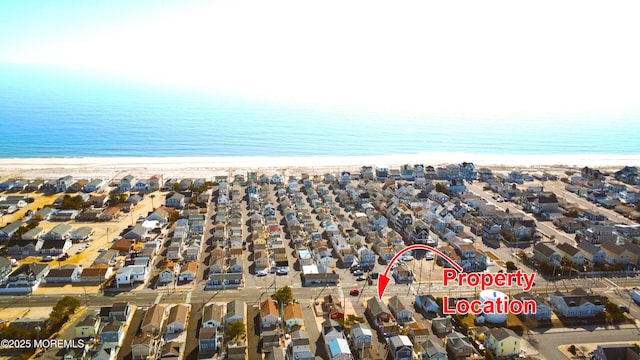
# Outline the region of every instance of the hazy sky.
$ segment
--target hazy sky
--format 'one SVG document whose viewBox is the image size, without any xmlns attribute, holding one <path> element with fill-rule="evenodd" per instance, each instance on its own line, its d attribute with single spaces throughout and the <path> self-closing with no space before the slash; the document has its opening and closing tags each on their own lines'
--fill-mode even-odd
<svg viewBox="0 0 640 360">
<path fill-rule="evenodd" d="M 375 111 L 445 112 L 461 110 L 475 112 L 639 112 L 640 108 L 640 27 L 638 2 L 544 1 L 462 1 L 317 1 L 56 1 L 0 0 L 0 62 L 55 64 L 70 65 L 144 81 L 187 86 L 214 92 L 314 106 L 354 108 Z"/>
</svg>

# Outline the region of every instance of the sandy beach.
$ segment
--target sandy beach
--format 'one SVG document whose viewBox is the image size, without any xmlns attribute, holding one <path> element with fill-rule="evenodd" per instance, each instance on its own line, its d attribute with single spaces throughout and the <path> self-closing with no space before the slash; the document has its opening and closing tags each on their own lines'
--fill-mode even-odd
<svg viewBox="0 0 640 360">
<path fill-rule="evenodd" d="M 287 174 L 295 174 L 305 172 L 312 174 L 320 174 L 344 170 L 356 171 L 363 165 L 383 166 L 397 168 L 404 164 L 422 164 L 436 166 L 466 161 L 472 162 L 478 167 L 486 166 L 495 169 L 539 169 L 546 170 L 576 168 L 587 166 L 608 170 L 615 170 L 625 166 L 640 166 L 640 155 L 511 155 L 451 153 L 424 153 L 426 154 L 370 156 L 302 156 L 280 157 L 89 157 L 67 158 L 10 158 L 0 159 L 0 177 L 51 178 L 66 175 L 89 177 L 116 177 L 128 172 L 141 176 L 150 175 L 159 173 L 169 177 L 209 177 L 219 174 L 227 174 L 231 169 L 239 172 L 252 171 L 268 174 L 276 173 Z"/>
</svg>

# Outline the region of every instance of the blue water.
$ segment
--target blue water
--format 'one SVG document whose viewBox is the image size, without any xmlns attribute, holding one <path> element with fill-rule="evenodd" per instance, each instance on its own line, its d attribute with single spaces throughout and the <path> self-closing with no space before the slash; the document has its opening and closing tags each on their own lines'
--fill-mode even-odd
<svg viewBox="0 0 640 360">
<path fill-rule="evenodd" d="M 582 115 L 473 114 L 465 113 L 462 103 L 460 113 L 430 113 L 410 115 L 376 114 L 296 107 L 224 96 L 207 95 L 182 89 L 165 88 L 104 78 L 97 75 L 60 69 L 19 65 L 0 65 L 0 157 L 165 156 L 223 156 L 378 155 L 438 152 L 494 154 L 640 154 L 640 114 Z"/>
</svg>

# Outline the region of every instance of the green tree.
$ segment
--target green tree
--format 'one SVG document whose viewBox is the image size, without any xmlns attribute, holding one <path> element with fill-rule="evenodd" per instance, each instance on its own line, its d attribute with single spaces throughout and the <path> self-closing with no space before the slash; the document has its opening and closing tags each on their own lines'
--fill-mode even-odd
<svg viewBox="0 0 640 360">
<path fill-rule="evenodd" d="M 70 315 L 74 313 L 76 309 L 80 306 L 80 302 L 77 298 L 69 296 L 65 296 L 59 300 L 53 308 L 49 316 L 50 320 L 54 327 L 59 326 L 65 323 L 68 319 Z"/>
<path fill-rule="evenodd" d="M 169 222 L 172 223 L 176 222 L 180 217 L 180 215 L 178 211 L 172 211 L 169 216 Z"/>
<path fill-rule="evenodd" d="M 66 210 L 78 210 L 82 209 L 83 205 L 83 201 L 82 197 L 78 195 L 72 197 L 68 195 L 64 195 L 61 204 L 60 208 Z"/>
<path fill-rule="evenodd" d="M 289 286 L 285 286 L 283 287 L 278 289 L 272 294 L 272 298 L 279 303 L 279 305 L 283 307 L 287 305 L 288 304 L 295 302 L 294 301 L 292 290 Z"/>
<path fill-rule="evenodd" d="M 155 209 L 154 204 L 154 198 L 157 196 L 154 194 L 150 194 L 149 196 L 151 200 L 152 204 L 152 209 Z"/>
<path fill-rule="evenodd" d="M 516 271 L 518 269 L 514 262 L 512 261 L 507 261 L 506 264 L 507 271 L 511 272 L 512 271 Z"/>
<path fill-rule="evenodd" d="M 173 191 L 178 191 L 182 190 L 182 184 L 179 182 L 177 182 L 173 184 L 172 183 L 171 187 Z"/>
<path fill-rule="evenodd" d="M 243 337 L 246 333 L 246 327 L 244 323 L 240 321 L 235 321 L 237 322 L 232 322 L 229 326 L 227 330 L 227 334 L 230 338 L 235 340 L 236 339 Z"/>
</svg>

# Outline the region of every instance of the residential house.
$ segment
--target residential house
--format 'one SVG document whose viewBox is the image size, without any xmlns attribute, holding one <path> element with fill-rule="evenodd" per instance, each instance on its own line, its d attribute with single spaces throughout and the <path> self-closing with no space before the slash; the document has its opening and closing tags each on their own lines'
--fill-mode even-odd
<svg viewBox="0 0 640 360">
<path fill-rule="evenodd" d="M 28 231 L 22 235 L 22 240 L 37 240 L 41 238 L 45 233 L 43 229 L 39 227 L 36 227 Z"/>
<path fill-rule="evenodd" d="M 15 221 L 15 222 L 8 224 L 0 230 L 0 242 L 7 242 L 12 239 L 14 235 L 18 230 L 18 229 L 24 225 L 27 225 L 22 221 Z"/>
<path fill-rule="evenodd" d="M 177 304 L 172 306 L 170 310 L 168 315 L 164 332 L 165 334 L 169 334 L 178 333 L 184 331 L 186 328 L 189 315 L 191 309 L 191 305 L 187 304 Z"/>
<path fill-rule="evenodd" d="M 116 275 L 116 287 L 125 286 L 131 286 L 135 283 L 144 283 L 147 279 L 149 274 L 149 270 L 147 265 L 127 265 L 117 270 Z"/>
<path fill-rule="evenodd" d="M 225 327 L 234 322 L 241 322 L 246 323 L 246 304 L 242 301 L 238 300 L 234 300 L 226 303 L 226 313 L 224 319 Z"/>
<path fill-rule="evenodd" d="M 342 326 L 335 320 L 330 319 L 326 319 L 321 325 L 321 333 L 325 344 L 329 344 L 330 341 L 336 339 L 345 339 L 345 335 L 343 332 L 344 330 Z"/>
<path fill-rule="evenodd" d="M 57 225 L 50 230 L 44 237 L 45 240 L 60 240 L 69 239 L 71 236 L 72 229 L 71 225 L 64 223 Z"/>
<path fill-rule="evenodd" d="M 166 206 L 170 208 L 176 208 L 180 209 L 184 207 L 185 203 L 185 195 L 182 194 L 177 192 L 172 193 L 168 194 L 165 200 L 165 206 Z"/>
<path fill-rule="evenodd" d="M 109 344 L 100 343 L 95 345 L 91 352 L 91 360 L 116 360 L 119 348 L 109 346 Z M 78 348 L 70 348 L 68 351 L 78 353 L 85 353 L 89 350 Z M 63 360 L 67 360 L 66 356 Z"/>
<path fill-rule="evenodd" d="M 581 241 L 576 247 L 581 250 L 584 256 L 584 260 L 586 260 L 590 265 L 597 264 L 604 264 L 606 260 L 606 255 L 604 251 L 600 247 L 593 244 L 587 241 Z"/>
<path fill-rule="evenodd" d="M 327 345 L 328 349 L 329 360 L 353 360 L 353 357 L 347 341 L 343 338 L 331 339 Z"/>
<path fill-rule="evenodd" d="M 289 331 L 295 328 L 302 328 L 304 325 L 304 318 L 301 305 L 298 303 L 291 303 L 284 307 L 283 312 L 283 318 L 285 325 Z"/>
<path fill-rule="evenodd" d="M 108 265 L 113 265 L 119 255 L 119 250 L 110 249 L 108 250 L 103 252 L 99 254 L 96 258 L 93 263 L 93 265 L 97 265 L 101 264 Z"/>
<path fill-rule="evenodd" d="M 542 243 L 541 242 L 534 245 L 533 249 L 533 253 L 536 260 L 540 262 L 544 262 L 552 264 L 560 264 L 561 257 L 559 253 L 558 253 L 553 245 Z"/>
<path fill-rule="evenodd" d="M 118 251 L 120 255 L 129 255 L 130 253 L 133 249 L 135 242 L 135 240 L 131 239 L 120 239 L 112 244 L 110 248 L 110 249 Z"/>
<path fill-rule="evenodd" d="M 106 209 L 99 215 L 98 220 L 101 221 L 110 221 L 118 218 L 119 217 L 121 212 L 119 208 L 115 206 L 111 206 L 113 207 L 109 207 Z"/>
<path fill-rule="evenodd" d="M 279 314 L 276 302 L 273 300 L 269 299 L 261 302 L 260 305 L 260 319 L 261 331 L 274 330 L 278 328 L 282 325 L 282 320 Z"/>
<path fill-rule="evenodd" d="M 458 332 L 454 331 L 447 336 L 447 340 L 446 345 L 447 351 L 450 356 L 449 359 L 465 359 L 475 354 L 474 348 L 471 344 L 469 338 Z"/>
<path fill-rule="evenodd" d="M 323 312 L 325 314 L 331 319 L 339 319 L 344 318 L 344 310 L 340 299 L 337 295 L 332 294 L 325 296 L 321 306 L 322 306 Z"/>
<path fill-rule="evenodd" d="M 154 175 L 149 178 L 148 183 L 149 187 L 148 190 L 151 191 L 156 191 L 160 190 L 163 184 L 163 176 L 161 175 Z"/>
<path fill-rule="evenodd" d="M 413 306 L 411 302 L 402 297 L 395 295 L 389 299 L 388 303 L 388 307 L 391 312 L 395 318 L 399 323 L 407 323 L 413 320 Z"/>
<path fill-rule="evenodd" d="M 43 244 L 42 240 L 10 240 L 7 245 L 7 251 L 8 255 L 14 258 L 25 258 L 31 256 L 37 256 L 40 254 L 40 250 Z"/>
<path fill-rule="evenodd" d="M 630 253 L 628 263 L 636 266 L 640 266 L 640 246 L 630 242 L 627 242 L 622 246 Z"/>
<path fill-rule="evenodd" d="M 21 265 L 9 274 L 6 284 L 6 288 L 17 287 L 23 287 L 26 289 L 37 287 L 46 276 L 50 270 L 50 268 L 48 264 L 31 263 L 26 265 L 26 263 Z"/>
<path fill-rule="evenodd" d="M 486 343 L 486 347 L 492 351 L 496 357 L 500 358 L 510 356 L 516 356 L 520 354 L 520 337 L 511 329 L 501 327 L 490 329 L 485 335 L 484 343 Z"/>
<path fill-rule="evenodd" d="M 222 273 L 210 273 L 208 279 L 206 283 L 206 289 L 224 289 L 237 288 L 241 286 L 243 282 L 243 273 L 230 273 L 224 272 Z"/>
<path fill-rule="evenodd" d="M 170 260 L 167 260 L 162 262 L 160 266 L 159 278 L 159 282 L 162 284 L 173 283 L 178 275 L 180 268 L 179 263 L 174 262 Z"/>
<path fill-rule="evenodd" d="M 158 341 L 156 340 L 155 336 L 149 333 L 144 332 L 136 337 L 132 340 L 131 348 L 132 358 L 134 360 L 145 360 L 152 359 L 156 356 L 157 352 Z"/>
<path fill-rule="evenodd" d="M 629 360 L 640 360 L 640 349 L 638 346 L 630 344 L 607 344 L 605 345 L 598 345 L 594 351 L 591 359 L 596 360 L 616 360 L 620 359 Z"/>
<path fill-rule="evenodd" d="M 439 310 L 439 306 L 432 295 L 426 294 L 417 294 L 415 297 L 415 307 L 424 313 L 432 313 L 436 314 Z"/>
<path fill-rule="evenodd" d="M 199 354 L 208 354 L 216 352 L 218 349 L 218 343 L 222 340 L 218 332 L 218 328 L 214 327 L 201 327 L 198 334 Z"/>
<path fill-rule="evenodd" d="M 574 263 L 575 264 L 580 266 L 583 265 L 585 257 L 583 252 L 579 249 L 573 246 L 568 243 L 559 243 L 556 247 L 558 254 L 563 258 Z"/>
<path fill-rule="evenodd" d="M 245 341 L 237 341 L 233 342 L 228 342 L 226 350 L 227 352 L 227 360 L 245 360 L 246 358 L 247 345 Z"/>
<path fill-rule="evenodd" d="M 87 285 L 100 285 L 112 276 L 113 272 L 113 268 L 112 268 L 107 265 L 99 264 L 101 265 L 95 265 L 88 267 L 82 269 L 78 280 L 80 284 Z"/>
<path fill-rule="evenodd" d="M 121 193 L 122 192 L 131 192 L 134 187 L 136 182 L 136 178 L 132 175 L 127 175 L 121 179 L 119 188 Z"/>
<path fill-rule="evenodd" d="M 228 272 L 233 273 L 242 273 L 243 271 L 243 261 L 241 257 L 234 257 L 229 260 L 228 271 Z"/>
<path fill-rule="evenodd" d="M 11 273 L 12 269 L 11 261 L 5 257 L 0 256 L 0 282 L 1 282 Z"/>
<path fill-rule="evenodd" d="M 214 304 L 206 304 L 203 309 L 202 318 L 202 327 L 205 328 L 213 327 L 222 328 L 222 305 Z"/>
<path fill-rule="evenodd" d="M 605 252 L 605 259 L 606 263 L 613 265 L 614 264 L 622 264 L 624 265 L 630 263 L 631 254 L 625 247 L 616 244 L 612 242 L 606 242 L 601 245 L 601 249 Z"/>
<path fill-rule="evenodd" d="M 95 337 L 99 334 L 101 326 L 101 318 L 93 313 L 89 315 L 85 316 L 83 320 L 76 324 L 75 329 L 75 338 L 84 338 Z"/>
<path fill-rule="evenodd" d="M 157 221 L 161 224 L 163 224 L 163 225 L 168 223 L 170 214 L 174 211 L 170 208 L 161 207 L 156 208 L 151 214 L 147 216 L 146 220 L 149 221 Z"/>
<path fill-rule="evenodd" d="M 291 340 L 287 350 L 288 360 L 315 360 L 315 355 L 311 351 L 310 344 L 310 340 L 309 336 L 307 332 L 303 330 L 297 330 L 290 333 Z"/>
<path fill-rule="evenodd" d="M 557 218 L 553 220 L 554 225 L 555 225 L 564 231 L 568 233 L 574 233 L 579 230 L 583 229 L 583 224 L 575 218 L 565 216 L 564 217 Z"/>
<path fill-rule="evenodd" d="M 88 192 L 98 192 L 102 190 L 106 184 L 106 180 L 100 179 L 94 179 L 90 181 L 84 186 L 83 191 Z"/>
<path fill-rule="evenodd" d="M 403 335 L 396 335 L 388 338 L 389 350 L 391 355 L 394 360 L 413 360 L 413 344 L 407 336 Z"/>
<path fill-rule="evenodd" d="M 550 321 L 552 314 L 552 308 L 548 301 L 542 296 L 533 294 L 529 292 L 524 292 L 512 296 L 514 297 L 512 298 L 523 301 L 528 300 L 532 300 L 536 302 L 536 311 L 532 313 L 533 312 L 527 312 L 527 308 L 523 311 L 523 315 L 527 317 L 533 318 L 539 321 Z"/>
<path fill-rule="evenodd" d="M 43 281 L 48 284 L 70 284 L 78 281 L 80 277 L 80 273 L 83 272 L 82 267 L 72 264 L 68 264 L 58 268 L 51 269 Z"/>
<path fill-rule="evenodd" d="M 100 332 L 100 338 L 101 342 L 107 345 L 115 344 L 119 344 L 124 336 L 124 327 L 125 329 L 124 323 L 116 320 L 112 320 L 104 326 Z"/>
<path fill-rule="evenodd" d="M 163 305 L 158 304 L 154 304 L 148 308 L 142 321 L 140 328 L 143 334 L 150 334 L 154 336 L 160 334 L 161 329 L 163 328 L 164 320 L 166 316 L 167 312 L 167 308 Z"/>
<path fill-rule="evenodd" d="M 159 358 L 165 360 L 183 360 L 182 351 L 182 347 L 183 343 L 173 340 L 163 343 L 161 343 L 162 347 L 159 354 Z"/>
<path fill-rule="evenodd" d="M 261 336 L 262 348 L 263 353 L 271 351 L 275 348 L 280 348 L 281 334 L 279 331 L 271 330 L 261 332 Z"/>
<path fill-rule="evenodd" d="M 453 325 L 450 317 L 443 318 L 435 318 L 431 320 L 432 326 L 432 331 L 435 335 L 439 337 L 443 337 L 449 334 L 453 331 Z"/>
<path fill-rule="evenodd" d="M 57 192 L 66 192 L 68 187 L 69 187 L 75 182 L 73 177 L 69 175 L 57 179 L 55 186 L 56 193 Z"/>
<path fill-rule="evenodd" d="M 180 271 L 178 279 L 181 282 L 188 282 L 192 281 L 196 278 L 197 268 L 197 262 L 195 261 L 190 261 L 180 268 Z"/>
<path fill-rule="evenodd" d="M 108 319 L 111 319 L 122 322 L 127 323 L 129 322 L 133 314 L 131 306 L 128 302 L 114 302 L 108 313 Z"/>
<path fill-rule="evenodd" d="M 557 292 L 549 296 L 551 304 L 558 314 L 567 317 L 581 317 L 579 318 L 593 317 L 602 314 L 605 308 L 604 302 L 600 296 L 587 294 L 583 289 L 577 288 L 568 294 L 564 294 Z"/>
<path fill-rule="evenodd" d="M 436 339 L 429 338 L 427 341 L 416 345 L 416 352 L 418 355 L 419 359 L 428 360 L 447 360 L 448 358 L 446 351 Z"/>
<path fill-rule="evenodd" d="M 399 264 L 393 271 L 392 277 L 396 280 L 394 281 L 398 284 L 411 284 L 413 281 L 413 274 L 411 270 L 408 265 L 404 264 Z"/>
<path fill-rule="evenodd" d="M 376 296 L 367 300 L 367 307 L 365 311 L 365 314 L 368 318 L 373 328 L 386 337 L 392 336 L 397 334 L 398 328 L 397 324 L 391 312 L 385 303 Z"/>
<path fill-rule="evenodd" d="M 359 351 L 363 349 L 367 349 L 371 347 L 373 339 L 373 332 L 367 324 L 361 323 L 355 323 L 350 329 L 350 340 L 352 348 Z"/>
<path fill-rule="evenodd" d="M 42 241 L 42 244 L 40 248 L 40 253 L 43 255 L 58 256 L 64 253 L 71 248 L 72 244 L 71 240 L 67 239 L 62 240 L 52 240 Z"/>
<path fill-rule="evenodd" d="M 83 241 L 87 240 L 93 233 L 94 232 L 93 228 L 86 226 L 84 226 L 77 229 L 71 231 L 70 235 L 70 239 L 74 242 Z"/>
<path fill-rule="evenodd" d="M 127 239 L 139 241 L 146 239 L 148 231 L 148 229 L 141 224 L 139 223 L 132 228 L 123 235 L 123 239 Z"/>
<path fill-rule="evenodd" d="M 408 335 L 411 340 L 413 344 L 418 344 L 426 342 L 428 340 L 430 333 L 427 326 L 423 322 L 419 321 L 415 321 L 408 324 Z"/>
</svg>

